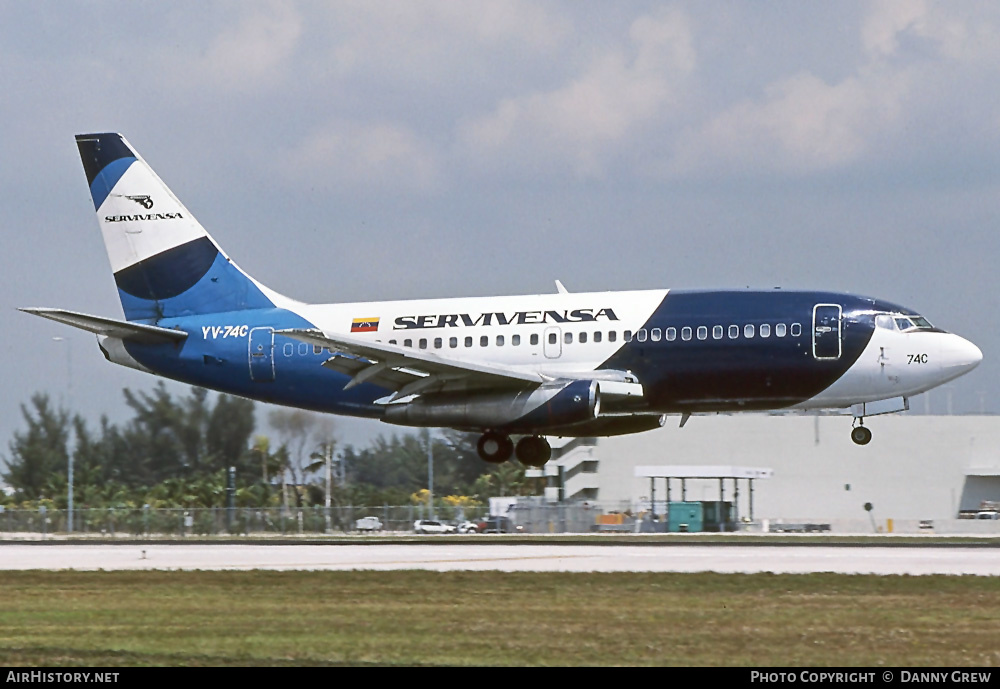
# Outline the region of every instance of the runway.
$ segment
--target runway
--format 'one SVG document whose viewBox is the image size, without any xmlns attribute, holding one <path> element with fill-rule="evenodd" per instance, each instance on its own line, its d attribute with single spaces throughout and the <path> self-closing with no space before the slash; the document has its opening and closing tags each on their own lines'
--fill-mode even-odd
<svg viewBox="0 0 1000 689">
<path fill-rule="evenodd" d="M 298 545 L 294 544 L 108 544 L 12 543 L 0 543 L 0 570 L 364 570 L 493 571 L 640 572 L 799 573 L 829 572 L 849 574 L 926 575 L 934 574 L 1000 576 L 1000 547 L 920 546 L 909 547 L 863 546 L 673 545 L 475 544 L 471 543 Z"/>
</svg>

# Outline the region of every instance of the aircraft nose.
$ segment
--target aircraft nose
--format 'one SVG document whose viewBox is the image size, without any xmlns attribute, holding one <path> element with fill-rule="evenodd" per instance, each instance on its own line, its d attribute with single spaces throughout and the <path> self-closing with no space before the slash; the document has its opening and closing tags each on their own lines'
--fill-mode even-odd
<svg viewBox="0 0 1000 689">
<path fill-rule="evenodd" d="M 956 335 L 952 335 L 944 349 L 943 356 L 945 368 L 949 369 L 955 376 L 961 375 L 975 368 L 981 361 L 983 357 L 982 351 L 973 343 Z"/>
</svg>

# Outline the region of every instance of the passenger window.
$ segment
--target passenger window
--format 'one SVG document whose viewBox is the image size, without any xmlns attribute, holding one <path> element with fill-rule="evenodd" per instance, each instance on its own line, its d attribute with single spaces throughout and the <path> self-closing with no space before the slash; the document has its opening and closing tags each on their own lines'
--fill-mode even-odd
<svg viewBox="0 0 1000 689">
<path fill-rule="evenodd" d="M 419 348 L 422 349 L 426 349 L 427 347 L 427 339 L 425 338 L 421 338 L 418 343 Z"/>
<path fill-rule="evenodd" d="M 682 340 L 687 341 L 691 340 L 692 336 L 692 327 L 684 326 L 681 331 L 681 336 Z"/>
<path fill-rule="evenodd" d="M 473 345 L 473 339 L 471 336 L 467 336 L 466 338 L 465 336 L 464 344 L 466 348 L 471 348 Z"/>
<path fill-rule="evenodd" d="M 786 324 L 780 323 L 775 325 L 775 335 L 778 337 L 784 337 L 786 334 Z"/>
<path fill-rule="evenodd" d="M 724 330 L 723 326 L 719 325 L 715 325 L 713 328 L 713 339 L 719 340 L 723 338 Z"/>
<path fill-rule="evenodd" d="M 640 342 L 645 342 L 647 339 L 647 329 L 639 329 L 636 334 L 636 340 Z"/>
<path fill-rule="evenodd" d="M 602 332 L 598 331 L 594 333 L 593 338 L 594 343 L 598 343 L 602 342 Z"/>
<path fill-rule="evenodd" d="M 308 352 L 308 345 L 304 343 L 299 347 L 299 355 L 306 355 Z M 313 345 L 312 349 L 314 354 L 320 354 L 322 351 L 322 347 L 318 345 Z"/>
<path fill-rule="evenodd" d="M 435 338 L 434 341 L 434 347 L 435 349 L 439 349 L 441 348 L 443 343 L 442 338 Z"/>
<path fill-rule="evenodd" d="M 412 340 L 410 339 L 405 339 L 403 344 L 404 344 L 405 347 L 411 347 L 412 349 Z"/>
<path fill-rule="evenodd" d="M 539 337 L 538 334 L 532 334 L 530 337 L 530 344 L 533 345 L 538 345 L 539 341 Z"/>
<path fill-rule="evenodd" d="M 581 332 L 578 339 L 579 343 L 586 343 L 588 339 L 588 336 L 586 332 Z"/>
<path fill-rule="evenodd" d="M 703 340 L 707 339 L 708 334 L 708 330 L 706 326 L 699 326 L 697 329 L 697 337 L 699 340 Z"/>
<path fill-rule="evenodd" d="M 566 332 L 564 335 L 564 340 L 565 344 L 572 344 L 573 340 L 573 334 L 570 332 Z"/>
<path fill-rule="evenodd" d="M 617 338 L 617 334 L 616 331 L 610 331 L 608 335 L 608 341 L 612 343 L 616 342 Z"/>
<path fill-rule="evenodd" d="M 735 325 L 730 325 L 728 330 L 728 334 L 730 339 L 737 339 L 739 336 L 739 326 Z"/>
<path fill-rule="evenodd" d="M 557 334 L 553 332 L 554 333 L 549 333 L 548 338 L 548 340 L 549 344 L 554 345 L 557 343 Z"/>
<path fill-rule="evenodd" d="M 797 323 L 793 323 L 791 326 L 790 331 L 791 336 L 796 337 L 801 336 L 801 324 Z"/>
<path fill-rule="evenodd" d="M 628 330 L 626 330 L 623 334 L 623 338 L 624 342 L 631 342 L 632 340 L 632 331 Z"/>
<path fill-rule="evenodd" d="M 487 347 L 488 345 L 489 340 L 488 336 L 483 335 L 485 336 L 481 336 L 480 341 L 480 347 Z"/>
<path fill-rule="evenodd" d="M 390 339 L 389 342 L 389 344 L 395 345 L 397 344 L 397 340 L 393 339 Z"/>
<path fill-rule="evenodd" d="M 294 345 L 290 343 L 286 343 L 283 347 L 284 356 L 289 357 L 293 355 L 295 350 Z"/>
<path fill-rule="evenodd" d="M 754 337 L 754 324 L 746 324 L 744 328 L 744 336 L 749 339 Z"/>
<path fill-rule="evenodd" d="M 657 342 L 661 340 L 662 336 L 662 332 L 660 328 L 653 328 L 650 333 L 652 341 Z"/>
<path fill-rule="evenodd" d="M 499 347 L 504 345 L 504 336 L 499 334 L 496 338 L 496 345 Z"/>
<path fill-rule="evenodd" d="M 449 344 L 450 348 L 457 348 L 458 344 L 458 338 L 456 337 L 451 337 L 449 340 Z"/>
<path fill-rule="evenodd" d="M 762 338 L 766 338 L 770 336 L 770 324 L 762 324 L 760 327 L 760 335 Z"/>
<path fill-rule="evenodd" d="M 512 336 L 511 341 L 512 346 L 519 346 L 520 344 L 520 335 L 516 334 Z"/>
</svg>

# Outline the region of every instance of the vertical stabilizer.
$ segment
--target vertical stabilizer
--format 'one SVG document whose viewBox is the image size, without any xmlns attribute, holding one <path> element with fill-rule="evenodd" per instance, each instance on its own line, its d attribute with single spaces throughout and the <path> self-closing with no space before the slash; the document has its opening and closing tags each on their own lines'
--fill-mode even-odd
<svg viewBox="0 0 1000 689">
<path fill-rule="evenodd" d="M 254 281 L 229 260 L 201 225 L 119 133 L 83 134 L 76 137 L 104 241 L 127 320 L 156 320 L 179 316 L 268 307 L 273 305 L 274 294 Z"/>
</svg>

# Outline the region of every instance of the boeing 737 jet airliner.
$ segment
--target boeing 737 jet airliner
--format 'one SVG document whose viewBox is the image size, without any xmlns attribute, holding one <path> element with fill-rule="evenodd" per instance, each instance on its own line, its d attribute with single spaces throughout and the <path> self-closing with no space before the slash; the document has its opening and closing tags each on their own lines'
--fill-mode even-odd
<svg viewBox="0 0 1000 689">
<path fill-rule="evenodd" d="M 697 413 L 826 408 L 851 409 L 853 441 L 864 446 L 872 438 L 864 417 L 908 409 L 908 398 L 969 372 L 983 356 L 972 342 L 934 327 L 916 311 L 884 301 L 841 293 L 797 291 L 644 291 L 569 293 L 559 284 L 556 293 L 542 295 L 353 303 L 318 305 L 301 303 L 274 292 L 239 269 L 122 136 L 106 132 L 76 137 L 126 321 L 43 307 L 22 310 L 95 333 L 107 360 L 179 381 L 261 401 L 412 426 L 447 427 L 480 433 L 478 452 L 485 461 L 500 463 L 515 455 L 524 465 L 541 466 L 551 457 L 546 436 L 612 436 L 661 427 L 666 414 L 681 414 L 681 424 Z"/>
</svg>

